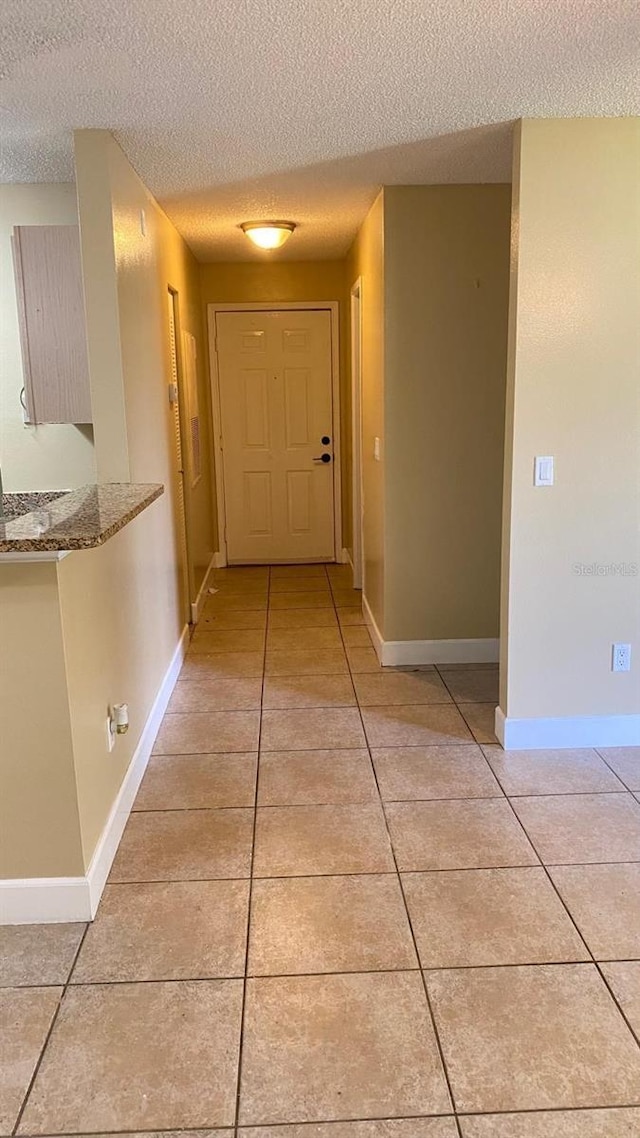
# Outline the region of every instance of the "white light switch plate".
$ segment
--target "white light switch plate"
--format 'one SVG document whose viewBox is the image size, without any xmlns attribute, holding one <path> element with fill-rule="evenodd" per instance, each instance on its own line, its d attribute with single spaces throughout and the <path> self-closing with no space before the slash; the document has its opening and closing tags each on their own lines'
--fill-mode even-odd
<svg viewBox="0 0 640 1138">
<path fill-rule="evenodd" d="M 554 484 L 554 460 L 553 456 L 536 456 L 534 468 L 534 486 L 550 486 Z"/>
<path fill-rule="evenodd" d="M 379 437 L 374 437 L 374 446 L 373 450 L 374 454 L 374 460 L 380 461 L 381 453 L 381 442 Z"/>
</svg>

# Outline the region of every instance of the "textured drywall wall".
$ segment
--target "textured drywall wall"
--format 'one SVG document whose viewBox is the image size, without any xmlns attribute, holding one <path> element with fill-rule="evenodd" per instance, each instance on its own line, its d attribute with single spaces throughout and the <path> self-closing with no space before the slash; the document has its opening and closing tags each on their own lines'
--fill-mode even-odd
<svg viewBox="0 0 640 1138">
<path fill-rule="evenodd" d="M 180 635 L 172 551 L 167 536 L 166 500 L 159 499 L 102 547 L 73 554 L 58 563 L 57 574 L 75 774 L 85 870 L 89 864 L 156 697 Z M 130 724 L 127 734 L 118 738 L 113 752 L 107 751 L 105 725 L 107 708 L 121 702 L 128 703 Z"/>
<path fill-rule="evenodd" d="M 509 186 L 475 186 L 387 187 L 384 194 L 386 497 L 385 550 L 385 638 L 391 641 L 497 637 L 499 629 L 499 585 L 509 271 L 510 191 Z"/>
<path fill-rule="evenodd" d="M 385 370 L 384 193 L 380 193 L 366 218 L 348 255 L 346 269 L 348 291 L 361 278 L 361 313 L 362 335 L 361 380 L 362 390 L 362 500 L 363 522 L 363 593 L 381 633 L 385 636 L 385 480 L 386 458 L 385 425 Z M 374 438 L 380 439 L 380 460 L 374 458 Z"/>
<path fill-rule="evenodd" d="M 70 711 L 65 679 L 64 647 L 58 598 L 55 562 L 43 563 L 0 564 L 1 627 L 0 740 L 0 878 L 51 877 L 75 877 L 84 872 L 72 742 Z"/>
<path fill-rule="evenodd" d="M 177 291 L 180 328 L 196 338 L 201 437 L 202 475 L 196 486 L 184 479 L 190 555 L 190 600 L 194 600 L 211 558 L 214 541 L 214 516 L 211 461 L 210 396 L 197 263 L 186 245 L 129 164 L 119 146 L 107 132 L 76 131 L 78 181 L 96 453 L 99 480 L 163 481 L 167 488 L 167 506 L 177 517 L 172 415 L 168 399 L 170 372 L 167 292 L 169 287 Z M 141 210 L 144 214 L 144 235 L 141 224 Z"/>
<path fill-rule="evenodd" d="M 640 118 L 600 120 L 524 120 L 518 138 L 514 183 L 514 228 L 508 398 L 502 623 L 501 708 L 514 718 L 640 714 L 637 655 L 640 651 L 640 240 Z M 555 485 L 546 489 L 533 487 L 533 462 L 536 455 L 555 455 Z M 611 672 L 611 647 L 614 642 L 632 643 L 632 670 L 624 675 Z"/>
<path fill-rule="evenodd" d="M 118 414 L 110 419 L 106 434 L 96 421 L 96 447 L 99 466 L 109 460 L 109 444 L 126 456 L 132 481 L 164 483 L 165 495 L 100 550 L 72 555 L 60 564 L 59 577 L 84 856 L 87 864 L 180 637 L 186 608 L 181 595 L 175 485 L 176 464 L 168 390 L 170 375 L 167 288 L 178 289 L 182 327 L 196 335 L 200 365 L 200 402 L 203 424 L 203 477 L 187 501 L 193 557 L 191 588 L 197 588 L 213 548 L 208 421 L 208 387 L 206 383 L 197 267 L 193 258 L 108 132 L 80 132 L 75 136 L 88 322 L 97 334 L 88 340 L 91 378 L 107 383 L 99 355 L 100 329 L 118 336 L 115 346 L 120 363 L 110 383 Z M 111 702 L 128 702 L 133 726 L 116 760 L 106 752 L 102 711 Z M 92 182 L 89 164 L 107 169 L 108 182 Z M 94 306 L 91 297 L 106 297 L 110 310 Z M 143 234 L 140 210 L 146 211 Z"/>
</svg>

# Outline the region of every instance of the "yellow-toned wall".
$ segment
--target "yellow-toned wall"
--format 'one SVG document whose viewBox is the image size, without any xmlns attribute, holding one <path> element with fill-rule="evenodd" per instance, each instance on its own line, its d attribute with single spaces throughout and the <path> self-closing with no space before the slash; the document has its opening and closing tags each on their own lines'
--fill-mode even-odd
<svg viewBox="0 0 640 1138">
<path fill-rule="evenodd" d="M 510 186 L 504 185 L 386 186 L 384 194 L 385 301 L 385 404 L 386 498 L 384 638 L 390 641 L 495 638 L 499 631 L 500 558 L 510 232 Z"/>
<path fill-rule="evenodd" d="M 130 478 L 122 351 L 120 340 L 118 280 L 115 270 L 115 240 L 110 161 L 116 144 L 105 131 L 83 130 L 74 133 L 74 149 L 87 339 L 93 417 L 96 472 L 97 482 L 128 482 Z"/>
<path fill-rule="evenodd" d="M 78 225 L 75 185 L 71 184 L 0 185 L 0 461 L 5 492 L 75 488 L 95 480 L 95 466 L 91 427 L 57 424 L 24 426 L 20 395 L 24 382 L 10 235 L 15 225 Z"/>
<path fill-rule="evenodd" d="M 510 190 L 509 186 L 386 186 L 367 217 L 347 258 L 347 292 L 362 277 L 362 422 L 364 594 L 383 638 L 388 641 L 494 638 L 498 636 L 501 507 L 509 267 Z M 381 461 L 374 459 L 374 438 L 381 439 Z"/>
<path fill-rule="evenodd" d="M 259 263 L 208 263 L 199 265 L 201 293 L 205 316 L 208 304 L 218 303 L 287 303 L 321 301 L 338 301 L 340 306 L 339 332 L 340 340 L 340 398 L 342 490 L 343 546 L 349 548 L 351 540 L 351 435 L 349 413 L 350 402 L 348 368 L 347 310 L 348 294 L 345 289 L 344 263 L 340 261 L 306 262 L 286 262 L 266 261 Z"/>
<path fill-rule="evenodd" d="M 384 192 L 379 195 L 366 218 L 347 257 L 346 270 L 348 295 L 356 279 L 361 278 L 362 355 L 361 360 L 362 408 L 363 592 L 380 631 L 384 637 L 386 616 L 384 602 L 385 574 L 385 484 L 386 456 L 384 403 L 385 399 L 385 294 L 384 267 L 386 251 L 384 245 Z M 382 440 L 380 461 L 374 460 L 374 437 Z"/>
<path fill-rule="evenodd" d="M 165 503 L 161 498 L 101 547 L 73 553 L 58 564 L 59 603 L 63 633 L 70 718 L 84 865 L 88 866 L 138 742 L 182 630 L 176 606 L 175 573 L 167 544 Z M 126 735 L 118 736 L 113 752 L 107 751 L 105 724 L 108 707 L 121 702 L 129 703 L 130 728 Z"/>
<path fill-rule="evenodd" d="M 266 261 L 245 263 L 206 263 L 199 266 L 202 300 L 205 305 L 212 303 L 247 303 L 255 301 L 261 303 L 325 300 L 342 300 L 344 292 L 343 261 L 285 262 Z"/>
<path fill-rule="evenodd" d="M 55 562 L 31 564 L 0 563 L 0 645 L 2 652 L 0 667 L 0 878 L 13 878 L 81 875 L 84 870 L 73 755 L 69 702 L 66 689 L 63 635 L 57 596 L 56 566 Z"/>
<path fill-rule="evenodd" d="M 507 432 L 511 438 L 506 469 L 502 627 L 501 708 L 511 718 L 640 714 L 640 694 L 637 658 L 628 674 L 611 673 L 611 643 L 631 643 L 636 654 L 640 651 L 640 578 L 632 572 L 640 561 L 640 118 L 523 121 L 517 133 L 514 178 L 514 231 Z M 534 455 L 555 455 L 557 480 L 552 488 L 533 488 Z M 596 576 L 577 572 L 578 565 L 627 565 L 631 576 L 620 570 Z"/>
<path fill-rule="evenodd" d="M 205 377 L 201 311 L 196 263 L 111 136 L 103 131 L 80 131 L 75 137 L 91 378 L 97 412 L 95 441 L 100 480 L 127 478 L 140 482 L 163 482 L 166 494 L 101 549 L 73 554 L 59 565 L 59 581 L 84 861 L 87 867 L 127 766 L 181 636 L 185 612 L 180 590 L 172 419 L 167 390 L 170 378 L 167 291 L 169 284 L 179 291 L 181 325 L 197 336 L 205 470 L 196 491 L 187 499 L 193 555 L 191 590 L 198 588 L 213 550 L 208 421 L 208 388 Z M 116 701 L 129 703 L 132 728 L 113 754 L 107 752 L 104 724 L 108 704 Z M 145 209 L 146 235 L 141 234 L 140 210 Z"/>
<path fill-rule="evenodd" d="M 178 295 L 180 329 L 192 333 L 197 344 L 202 476 L 194 488 L 186 477 L 185 493 L 190 557 L 190 599 L 194 601 L 212 557 L 214 538 L 213 476 L 211 463 L 210 394 L 197 261 L 128 162 L 112 135 L 103 131 L 78 131 L 75 135 L 76 160 L 97 461 L 99 481 L 161 481 L 168 487 L 164 508 L 171 519 L 172 545 L 177 543 L 177 517 L 172 415 L 167 393 L 170 374 L 167 291 L 170 286 Z M 146 234 L 141 233 L 141 210 L 145 215 Z"/>
</svg>

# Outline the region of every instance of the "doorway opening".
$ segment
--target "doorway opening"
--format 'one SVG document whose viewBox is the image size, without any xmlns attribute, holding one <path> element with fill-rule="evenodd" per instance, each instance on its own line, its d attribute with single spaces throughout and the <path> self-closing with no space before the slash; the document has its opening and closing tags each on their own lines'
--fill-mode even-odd
<svg viewBox="0 0 640 1138">
<path fill-rule="evenodd" d="M 217 502 L 219 524 L 218 565 L 308 563 L 342 561 L 338 301 L 277 304 L 215 304 L 208 307 Z"/>
</svg>

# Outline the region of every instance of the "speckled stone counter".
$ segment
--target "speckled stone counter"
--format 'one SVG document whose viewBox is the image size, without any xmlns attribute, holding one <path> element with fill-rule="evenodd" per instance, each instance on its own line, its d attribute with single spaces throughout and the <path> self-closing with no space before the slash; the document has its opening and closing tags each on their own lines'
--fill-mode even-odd
<svg viewBox="0 0 640 1138">
<path fill-rule="evenodd" d="M 8 503 L 7 513 L 15 516 L 0 521 L 0 554 L 41 553 L 89 549 L 103 544 L 164 493 L 162 484 L 103 484 L 86 486 L 60 495 L 52 493 L 38 495 L 38 507 L 16 517 L 15 512 L 22 504 L 12 500 L 26 498 L 29 504 L 33 504 L 34 495 L 4 495 L 4 501 Z"/>
<path fill-rule="evenodd" d="M 14 520 L 18 517 L 46 506 L 51 502 L 70 492 L 69 490 L 60 490 L 56 491 L 4 493 L 2 500 L 2 510 L 0 514 L 0 521 Z"/>
</svg>

